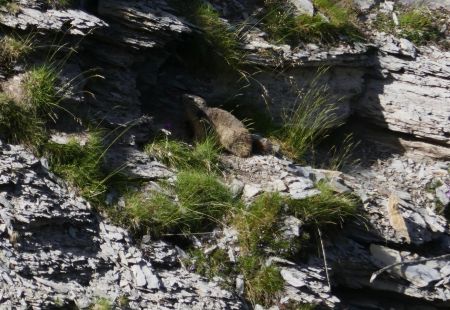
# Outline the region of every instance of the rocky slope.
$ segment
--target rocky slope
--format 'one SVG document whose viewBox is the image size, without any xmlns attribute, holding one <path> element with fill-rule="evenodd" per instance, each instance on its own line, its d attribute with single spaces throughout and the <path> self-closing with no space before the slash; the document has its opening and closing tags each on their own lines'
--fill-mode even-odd
<svg viewBox="0 0 450 310">
<path fill-rule="evenodd" d="M 209 102 L 221 105 L 236 91 L 256 107 L 267 108 L 277 117 L 299 95 L 289 86 L 308 87 L 320 66 L 331 66 L 322 78 L 339 101 L 339 115 L 343 121 L 351 119 L 366 130 L 360 132 L 369 142 L 358 149 L 369 158 L 362 165 L 351 167 L 345 174 L 303 167 L 271 155 L 255 156 L 245 159 L 228 155 L 221 158 L 226 167 L 225 179 L 233 190 L 249 202 L 264 192 L 278 191 L 297 200 L 317 193 L 316 182 L 328 177 L 336 192 L 354 192 L 362 199 L 361 219 L 347 224 L 339 236 L 324 239 L 325 258 L 312 254 L 306 262 L 294 262 L 275 257 L 266 264 L 279 265 L 285 284 L 275 309 L 288 309 L 286 304 L 293 301 L 339 309 L 398 309 L 416 306 L 425 309 L 445 309 L 450 307 L 450 227 L 438 206 L 449 204 L 450 114 L 450 53 L 437 46 L 416 46 L 407 40 L 374 31 L 367 42 L 329 46 L 310 44 L 298 47 L 272 44 L 257 26 L 243 36 L 242 49 L 246 51 L 245 62 L 254 81 L 245 88 L 236 87 L 234 76 L 209 76 L 190 68 L 183 54 L 200 31 L 177 12 L 169 1 L 107 0 L 77 2 L 73 9 L 51 9 L 47 1 L 20 0 L 16 12 L 0 9 L 1 36 L 7 33 L 32 34 L 42 45 L 26 61 L 17 63 L 11 68 L 0 67 L 0 81 L 3 92 L 15 92 L 14 84 L 30 66 L 41 63 L 48 56 L 48 46 L 55 42 L 74 44 L 78 51 L 64 63 L 59 79 L 65 82 L 84 75 L 64 103 L 84 119 L 99 123 L 110 130 L 132 126 L 106 156 L 108 168 L 123 167 L 128 176 L 146 181 L 155 181 L 172 177 L 172 171 L 144 154 L 140 148 L 163 127 L 177 136 L 186 136 L 180 95 L 187 92 L 202 96 Z M 225 290 L 220 285 L 221 279 L 208 280 L 185 268 L 182 262 L 186 255 L 182 249 L 166 240 L 134 240 L 127 231 L 110 223 L 67 187 L 63 181 L 50 172 L 44 159 L 40 160 L 23 147 L 1 142 L 0 147 L 0 230 L 1 234 L 0 309 L 88 308 L 101 298 L 113 300 L 119 309 L 121 299 L 132 309 L 245 309 L 251 307 L 241 297 L 242 283 L 236 278 L 236 289 Z M 215 232 L 212 237 L 194 241 L 197 247 L 207 254 L 217 248 L 225 250 L 231 258 L 239 255 L 235 231 L 227 228 Z M 231 24 L 253 15 L 256 2 L 223 1 L 210 1 Z M 392 14 L 389 1 L 356 1 L 364 12 L 381 3 Z M 301 224 L 293 218 L 282 224 L 298 238 L 302 233 Z M 55 131 L 69 132 L 78 130 L 79 125 L 69 121 Z M 450 9 L 449 1 L 428 1 L 430 6 Z M 311 1 L 297 1 L 300 9 L 310 8 Z M 372 274 L 387 266 L 386 270 L 374 278 Z"/>
</svg>

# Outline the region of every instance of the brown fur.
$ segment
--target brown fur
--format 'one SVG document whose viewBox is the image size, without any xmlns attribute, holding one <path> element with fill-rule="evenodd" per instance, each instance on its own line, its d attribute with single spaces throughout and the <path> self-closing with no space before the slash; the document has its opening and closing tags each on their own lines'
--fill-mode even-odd
<svg viewBox="0 0 450 310">
<path fill-rule="evenodd" d="M 186 113 L 188 120 L 192 127 L 196 138 L 203 138 L 206 134 L 206 129 L 202 122 L 204 119 L 214 129 L 222 146 L 227 150 L 233 154 L 240 157 L 247 157 L 251 155 L 252 149 L 252 137 L 248 130 L 243 123 L 230 113 L 224 110 L 217 108 L 211 108 L 207 107 L 204 100 L 199 97 L 191 95 L 184 95 L 183 99 L 186 107 Z"/>
</svg>

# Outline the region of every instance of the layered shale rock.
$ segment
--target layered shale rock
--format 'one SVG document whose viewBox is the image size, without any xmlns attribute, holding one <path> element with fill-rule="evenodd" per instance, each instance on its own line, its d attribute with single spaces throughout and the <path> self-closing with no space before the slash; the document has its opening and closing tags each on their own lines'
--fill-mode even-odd
<svg viewBox="0 0 450 310">
<path fill-rule="evenodd" d="M 94 212 L 87 202 L 77 197 L 64 186 L 62 181 L 46 170 L 36 158 L 22 147 L 0 143 L 0 229 L 1 233 L 0 290 L 0 302 L 3 309 L 27 309 L 31 306 L 37 309 L 47 309 L 53 306 L 88 308 L 101 298 L 105 298 L 111 302 L 116 302 L 121 298 L 128 301 L 128 306 L 132 309 L 163 309 L 178 308 L 201 309 L 242 309 L 242 304 L 232 294 L 221 289 L 216 284 L 205 282 L 202 278 L 179 267 L 164 265 L 155 270 L 151 262 L 152 258 L 146 259 L 139 248 L 133 243 L 128 233 L 123 229 L 110 224 Z"/>
<path fill-rule="evenodd" d="M 325 259 L 314 253 L 303 264 L 272 256 L 265 264 L 280 267 L 285 289 L 278 299 L 280 309 L 291 301 L 317 304 L 329 308 L 352 307 L 356 309 L 373 308 L 384 309 L 414 306 L 445 310 L 450 306 L 448 253 L 450 249 L 449 225 L 447 219 L 449 192 L 448 162 L 423 159 L 424 154 L 450 159 L 450 54 L 436 46 L 417 47 L 407 40 L 376 32 L 366 42 L 329 46 L 310 44 L 296 47 L 270 44 L 266 35 L 255 26 L 242 35 L 243 62 L 256 83 L 238 89 L 237 94 L 261 109 L 271 108 L 275 121 L 316 76 L 318 67 L 330 66 L 321 78 L 338 103 L 339 122 L 354 118 L 365 127 L 369 124 L 382 131 L 382 138 L 418 151 L 420 157 L 411 158 L 389 154 L 364 166 L 355 166 L 346 174 L 303 167 L 275 156 L 255 156 L 245 159 L 226 154 L 220 159 L 226 168 L 225 179 L 236 197 L 242 195 L 247 204 L 265 192 L 280 192 L 283 196 L 299 199 L 318 195 L 317 182 L 328 179 L 336 192 L 353 192 L 361 198 L 361 219 L 346 224 L 341 235 L 324 239 Z M 66 186 L 63 181 L 47 171 L 44 164 L 23 147 L 0 143 L 0 309 L 47 309 L 54 306 L 88 308 L 101 297 L 112 301 L 127 300 L 130 309 L 243 309 L 247 307 L 238 296 L 243 289 L 242 278 L 236 278 L 236 293 L 225 290 L 215 281 L 208 281 L 183 267 L 184 251 L 167 241 L 145 238 L 139 246 L 128 232 L 108 222 Z M 208 78 L 185 64 L 184 52 L 203 33 L 183 17 L 166 0 L 144 1 L 104 0 L 90 2 L 88 13 L 77 9 L 50 9 L 46 0 L 20 0 L 17 12 L 0 11 L 1 34 L 34 33 L 38 42 L 51 42 L 63 34 L 64 40 L 77 43 L 78 52 L 63 67 L 59 79 L 67 82 L 80 75 L 81 79 L 66 102 L 89 122 L 99 123 L 110 131 L 123 133 L 122 139 L 110 149 L 105 159 L 109 167 L 122 170 L 127 177 L 147 182 L 172 177 L 171 171 L 142 152 L 142 146 L 150 141 L 162 127 L 176 136 L 185 136 L 184 112 L 181 94 L 197 93 L 209 102 L 224 102 L 230 98 L 230 84 L 235 88 L 236 76 Z M 206 253 L 213 247 L 226 250 L 232 261 L 239 255 L 236 232 L 226 226 L 203 240 L 194 239 L 194 244 Z M 28 68 L 41 63 L 50 52 L 44 48 L 35 50 L 28 63 L 16 63 L 11 70 L 0 72 L 2 90 L 15 92 L 14 84 Z M 227 26 L 253 16 L 254 2 L 211 1 L 228 20 Z M 294 217 L 284 217 L 282 223 L 286 239 L 302 237 L 302 222 Z M 381 1 L 356 1 L 364 13 Z M 311 1 L 292 1 L 301 9 L 311 14 Z M 425 1 L 432 7 L 449 7 L 446 1 Z"/>
</svg>

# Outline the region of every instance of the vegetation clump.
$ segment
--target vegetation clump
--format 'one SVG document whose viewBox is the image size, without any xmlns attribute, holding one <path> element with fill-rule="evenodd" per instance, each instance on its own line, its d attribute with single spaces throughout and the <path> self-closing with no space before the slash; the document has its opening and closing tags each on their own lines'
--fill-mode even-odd
<svg viewBox="0 0 450 310">
<path fill-rule="evenodd" d="M 43 144 L 47 137 L 43 120 L 38 117 L 32 110 L 28 109 L 23 105 L 17 102 L 4 93 L 0 93 L 0 135 L 9 143 L 17 144 L 21 143 L 33 149 L 37 148 Z"/>
<path fill-rule="evenodd" d="M 62 9 L 70 7 L 74 2 L 74 0 L 46 0 L 47 5 L 52 6 L 50 7 L 54 8 Z"/>
<path fill-rule="evenodd" d="M 197 272 L 209 277 L 231 275 L 237 276 L 242 275 L 244 279 L 245 296 L 253 305 L 258 304 L 270 307 L 284 287 L 284 283 L 279 270 L 275 265 L 266 265 L 268 258 L 272 256 L 283 257 L 295 261 L 302 255 L 302 249 L 312 246 L 316 241 L 309 237 L 316 233 L 316 229 L 326 229 L 342 223 L 346 219 L 355 216 L 358 200 L 349 194 L 335 194 L 326 184 L 322 183 L 318 185 L 321 193 L 315 196 L 301 200 L 296 200 L 283 197 L 276 193 L 267 193 L 260 196 L 251 204 L 247 207 L 236 208 L 230 219 L 230 225 L 237 230 L 240 251 L 237 263 L 231 263 L 227 255 L 221 250 L 208 256 L 199 250 L 192 252 L 195 267 Z M 301 236 L 294 239 L 283 236 L 283 228 L 280 224 L 285 216 L 294 216 L 302 222 L 304 231 Z"/>
<path fill-rule="evenodd" d="M 92 310 L 109 310 L 113 309 L 113 305 L 112 305 L 111 301 L 105 298 L 98 298 L 95 302 L 90 308 Z"/>
<path fill-rule="evenodd" d="M 232 288 L 234 283 L 226 282 L 230 274 L 234 273 L 234 268 L 233 264 L 229 261 L 228 254 L 225 250 L 218 248 L 208 255 L 204 253 L 203 249 L 194 249 L 189 252 L 191 259 L 187 259 L 183 262 L 189 266 L 195 269 L 196 272 L 203 276 L 207 277 L 208 279 L 212 279 L 217 276 L 221 278 L 225 281 L 225 286 Z"/>
<path fill-rule="evenodd" d="M 20 8 L 17 2 L 17 0 L 0 0 L 0 8 L 4 7 L 9 13 L 16 14 L 19 10 Z"/>
<path fill-rule="evenodd" d="M 280 294 L 284 287 L 284 281 L 280 273 L 280 270 L 275 266 L 266 266 L 261 257 L 255 256 L 244 256 L 239 259 L 239 268 L 244 277 L 245 289 L 245 296 L 253 305 L 257 304 L 261 304 L 265 306 L 269 306 L 273 304 L 275 298 Z"/>
<path fill-rule="evenodd" d="M 157 139 L 152 143 L 145 147 L 145 151 L 148 155 L 153 157 L 172 168 L 180 170 L 193 170 L 211 172 L 217 172 L 219 169 L 219 155 L 221 150 L 215 136 L 209 134 L 203 140 L 195 142 L 193 146 L 191 146 L 181 141 L 172 140 L 167 137 Z"/>
<path fill-rule="evenodd" d="M 134 193 L 130 193 L 125 200 L 125 207 L 124 212 L 131 225 L 139 230 L 148 231 L 156 235 L 171 233 L 180 233 L 187 234 L 207 231 L 219 223 L 221 223 L 221 219 L 231 210 L 234 204 L 234 200 L 227 187 L 219 182 L 214 175 L 192 170 L 190 171 L 182 171 L 177 174 L 177 179 L 173 186 L 165 185 L 166 192 Z"/>
<path fill-rule="evenodd" d="M 443 37 L 436 22 L 436 17 L 428 8 L 416 7 L 406 7 L 398 6 L 398 25 L 396 25 L 392 17 L 385 13 L 378 13 L 373 25 L 379 30 L 405 38 L 418 45 L 423 45 L 429 42 L 439 42 Z"/>
<path fill-rule="evenodd" d="M 327 84 L 322 82 L 321 77 L 325 74 L 326 70 L 322 69 L 309 85 L 308 89 L 304 92 L 299 92 L 296 101 L 289 107 L 285 111 L 282 117 L 283 121 L 283 125 L 276 135 L 282 146 L 284 152 L 292 158 L 300 161 L 304 160 L 304 157 L 307 152 L 313 150 L 322 140 L 326 138 L 330 129 L 340 125 L 339 117 L 337 114 L 339 99 L 335 98 L 330 92 Z"/>
<path fill-rule="evenodd" d="M 102 167 L 102 158 L 105 149 L 101 132 L 93 132 L 89 134 L 86 144 L 82 145 L 77 140 L 72 140 L 65 144 L 60 144 L 53 142 L 46 143 L 44 150 L 44 154 L 49 160 L 52 171 L 66 180 L 79 191 L 80 195 L 91 201 L 95 201 L 99 204 L 103 203 L 103 194 L 106 192 L 107 186 L 106 182 L 108 178 Z"/>
<path fill-rule="evenodd" d="M 342 194 L 336 193 L 325 183 L 322 182 L 317 184 L 317 186 L 321 193 L 311 197 L 299 200 L 291 199 L 287 201 L 289 213 L 305 222 L 306 224 L 315 225 L 322 228 L 331 225 L 343 224 L 344 220 L 355 215 L 358 201 L 352 194 Z"/>
<path fill-rule="evenodd" d="M 313 1 L 314 5 L 319 12 L 311 16 L 307 14 L 296 15 L 293 9 L 287 1 L 281 0 L 264 0 L 265 12 L 262 18 L 262 22 L 264 29 L 268 32 L 270 39 L 276 43 L 285 43 L 294 44 L 314 42 L 325 43 L 334 43 L 344 38 L 348 41 L 360 41 L 362 36 L 358 29 L 357 11 L 352 6 L 346 5 L 346 1 L 317 0 Z"/>
<path fill-rule="evenodd" d="M 32 51 L 32 41 L 30 37 L 26 38 L 22 38 L 18 36 L 5 35 L 0 40 L 0 63 L 8 65 L 12 64 L 24 56 Z"/>
<path fill-rule="evenodd" d="M 233 28 L 220 18 L 218 13 L 211 4 L 201 0 L 192 0 L 188 1 L 180 0 L 172 0 L 172 4 L 177 8 L 178 12 L 202 31 L 203 35 L 194 42 L 195 48 L 192 53 L 192 57 L 197 59 L 199 63 L 203 63 L 208 60 L 209 65 L 207 70 L 225 70 L 230 69 L 234 71 L 238 69 L 242 60 L 243 54 L 239 46 L 239 31 Z"/>
<path fill-rule="evenodd" d="M 19 86 L 21 90 L 20 94 L 13 98 L 9 95 L 4 93 L 0 93 L 0 119 L 2 120 L 0 126 L 0 133 L 7 142 L 24 144 L 34 151 L 37 152 L 41 150 L 48 138 L 48 134 L 47 125 L 50 120 L 55 120 L 56 115 L 55 111 L 59 106 L 62 94 L 57 89 L 57 71 L 51 65 L 43 65 L 32 69 L 25 74 Z"/>
<path fill-rule="evenodd" d="M 55 120 L 56 117 L 55 110 L 59 108 L 59 104 L 63 95 L 62 90 L 58 90 L 57 87 L 58 72 L 52 65 L 44 64 L 34 68 L 27 72 L 22 85 L 25 94 L 24 103 L 31 109 L 35 110 L 37 116 L 43 118 L 48 118 Z"/>
</svg>

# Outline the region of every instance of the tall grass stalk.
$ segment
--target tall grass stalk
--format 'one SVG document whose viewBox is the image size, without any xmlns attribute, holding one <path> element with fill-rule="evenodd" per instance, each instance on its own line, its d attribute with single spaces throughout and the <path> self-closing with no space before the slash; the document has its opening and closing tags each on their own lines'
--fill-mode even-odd
<svg viewBox="0 0 450 310">
<path fill-rule="evenodd" d="M 283 121 L 283 126 L 280 131 L 279 135 L 284 151 L 297 160 L 302 160 L 307 152 L 314 149 L 316 145 L 326 137 L 331 128 L 340 125 L 339 118 L 337 114 L 339 100 L 334 97 L 330 92 L 328 85 L 321 80 L 328 69 L 320 69 L 317 75 L 310 84 L 306 92 L 299 92 L 296 100 L 290 107 L 285 110 L 282 117 Z"/>
</svg>

